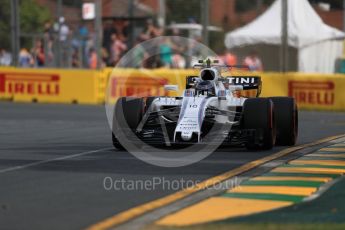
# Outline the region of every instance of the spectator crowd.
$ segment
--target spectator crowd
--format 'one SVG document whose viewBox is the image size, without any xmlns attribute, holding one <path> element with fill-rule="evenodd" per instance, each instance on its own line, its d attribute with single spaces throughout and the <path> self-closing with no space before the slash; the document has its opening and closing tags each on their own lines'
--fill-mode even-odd
<svg viewBox="0 0 345 230">
<path fill-rule="evenodd" d="M 95 69 L 99 67 L 112 66 L 118 64 L 123 55 L 133 47 L 136 46 L 131 55 L 131 67 L 140 68 L 157 68 L 161 67 L 174 68 L 187 68 L 190 61 L 188 56 L 200 57 L 201 55 L 198 50 L 189 44 L 188 46 L 182 43 L 177 36 L 181 36 L 180 31 L 176 29 L 167 32 L 155 25 L 152 19 L 147 19 L 144 28 L 138 33 L 136 37 L 131 37 L 131 26 L 129 20 L 116 20 L 104 23 L 102 33 L 101 49 L 99 53 L 96 47 L 96 36 L 93 30 L 82 24 L 75 30 L 72 30 L 66 23 L 62 16 L 56 23 L 49 22 L 45 22 L 43 35 L 32 38 L 34 40 L 32 49 L 22 48 L 18 55 L 18 66 L 23 67 L 52 67 L 75 68 L 86 68 Z M 262 71 L 263 67 L 262 62 L 255 51 L 251 52 L 242 62 L 239 62 L 235 54 L 227 51 L 223 55 L 218 57 L 227 65 L 237 65 L 242 64 L 248 66 L 251 71 Z M 156 51 L 157 55 L 153 55 L 145 49 L 142 43 L 153 38 L 165 35 L 174 35 L 171 37 L 163 37 L 156 46 Z M 7 66 L 12 64 L 12 55 L 4 49 L 0 49 L 0 65 Z M 201 41 L 200 34 L 196 34 L 193 38 L 197 41 Z M 101 58 L 99 64 L 98 54 Z"/>
</svg>

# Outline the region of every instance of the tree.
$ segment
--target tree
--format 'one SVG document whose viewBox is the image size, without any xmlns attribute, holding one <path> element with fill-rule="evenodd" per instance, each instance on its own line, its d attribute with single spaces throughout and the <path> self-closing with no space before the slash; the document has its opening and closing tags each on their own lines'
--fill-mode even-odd
<svg viewBox="0 0 345 230">
<path fill-rule="evenodd" d="M 21 0 L 19 9 L 20 13 L 20 29 L 21 33 L 39 33 L 43 32 L 45 22 L 51 19 L 49 11 L 46 7 L 38 5 L 34 0 Z M 10 23 L 11 19 L 11 8 L 10 0 L 2 0 L 0 6 L 0 43 L 2 47 L 9 50 L 11 46 L 11 27 Z M 31 45 L 31 39 L 21 39 L 21 47 L 27 47 Z"/>
<path fill-rule="evenodd" d="M 10 46 L 10 9 L 10 0 L 6 1 L 2 1 L 2 2 L 0 5 L 0 43 L 1 47 L 8 49 Z"/>
<path fill-rule="evenodd" d="M 320 3 L 320 2 L 324 3 L 328 3 L 330 4 L 332 9 L 343 9 L 343 0 L 309 0 L 310 3 Z"/>
<path fill-rule="evenodd" d="M 188 19 L 193 19 L 197 21 L 199 23 L 201 18 L 200 13 L 201 10 L 200 5 L 200 0 L 187 0 L 189 1 L 183 0 L 167 0 L 166 2 L 168 14 L 167 15 L 167 19 L 168 23 L 174 22 L 179 23 L 184 23 L 188 22 Z"/>
</svg>

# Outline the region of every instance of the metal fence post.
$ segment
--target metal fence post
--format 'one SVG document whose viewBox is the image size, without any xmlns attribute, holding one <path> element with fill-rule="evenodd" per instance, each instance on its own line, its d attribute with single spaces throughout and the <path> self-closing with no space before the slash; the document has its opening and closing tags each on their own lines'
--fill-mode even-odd
<svg viewBox="0 0 345 230">
<path fill-rule="evenodd" d="M 14 66 L 18 66 L 18 58 L 20 46 L 20 36 L 19 17 L 19 9 L 18 0 L 11 0 L 11 37 L 12 59 L 12 63 Z"/>
<path fill-rule="evenodd" d="M 95 50 L 97 54 L 97 69 L 99 69 L 101 68 L 102 60 L 102 47 L 101 43 L 102 37 L 101 33 L 102 29 L 102 0 L 95 0 L 95 9 L 96 13 L 95 18 Z"/>
<path fill-rule="evenodd" d="M 202 34 L 203 42 L 207 47 L 209 44 L 208 28 L 209 24 L 209 0 L 205 0 L 201 1 L 201 9 L 202 27 L 203 25 Z"/>
<path fill-rule="evenodd" d="M 284 73 L 288 71 L 288 47 L 289 49 L 288 42 L 288 36 L 289 38 L 288 29 L 288 0 L 282 0 L 282 16 L 281 21 L 282 25 L 282 29 L 281 34 L 282 32 L 281 39 L 281 55 L 280 59 L 281 71 L 282 72 Z"/>
</svg>

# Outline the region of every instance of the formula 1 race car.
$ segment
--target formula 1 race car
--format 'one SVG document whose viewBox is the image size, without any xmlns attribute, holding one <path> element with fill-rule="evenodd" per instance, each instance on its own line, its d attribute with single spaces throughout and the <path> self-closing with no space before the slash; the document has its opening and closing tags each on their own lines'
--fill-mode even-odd
<svg viewBox="0 0 345 230">
<path fill-rule="evenodd" d="M 209 58 L 205 61 L 199 61 L 195 68 L 200 68 L 199 76 L 186 76 L 186 87 L 181 97 L 151 97 L 145 98 L 123 97 L 119 99 L 115 105 L 114 111 L 112 141 L 115 148 L 123 148 L 121 139 L 132 141 L 139 140 L 150 145 L 165 145 L 172 146 L 182 144 L 189 144 L 241 145 L 249 149 L 259 150 L 270 149 L 275 145 L 283 145 L 290 146 L 296 143 L 298 131 L 298 112 L 295 100 L 290 97 L 259 98 L 262 85 L 261 78 L 257 76 L 248 76 L 236 77 L 228 76 L 222 77 L 222 68 L 233 68 L 229 66 L 220 65 L 217 60 L 213 62 Z M 243 97 L 239 92 L 244 90 L 256 90 L 256 97 L 251 98 Z M 165 85 L 165 90 L 178 90 L 177 85 Z"/>
</svg>

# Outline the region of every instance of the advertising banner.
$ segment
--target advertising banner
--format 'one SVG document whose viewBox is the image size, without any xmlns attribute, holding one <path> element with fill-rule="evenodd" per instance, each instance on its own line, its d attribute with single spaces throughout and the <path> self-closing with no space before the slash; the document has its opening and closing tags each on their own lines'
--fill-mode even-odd
<svg viewBox="0 0 345 230">
<path fill-rule="evenodd" d="M 104 99 L 99 97 L 99 90 L 101 90 L 99 82 L 101 73 L 97 71 L 85 70 L 72 70 L 50 69 L 26 69 L 4 68 L 0 68 L 0 99 L 22 102 L 66 103 L 96 104 L 101 103 Z"/>
<path fill-rule="evenodd" d="M 100 71 L 94 70 L 73 70 L 51 69 L 30 69 L 0 68 L 0 99 L 24 102 L 65 103 L 98 104 L 106 102 L 114 103 L 119 97 L 130 96 L 140 97 L 159 96 L 180 96 L 185 88 L 187 76 L 198 76 L 198 70 L 194 69 L 189 70 L 161 69 L 150 70 L 146 69 L 116 69 L 106 68 Z M 290 96 L 295 98 L 300 109 L 327 110 L 345 110 L 345 75 L 337 74 L 326 75 L 322 74 L 288 73 L 284 74 L 278 73 L 271 73 L 229 72 L 223 76 L 261 76 L 262 82 L 262 90 L 261 97 L 282 96 Z M 171 85 L 177 85 L 179 90 L 177 92 L 165 91 L 163 86 L 168 84 Z M 254 91 L 242 91 L 241 96 L 253 97 L 257 93 Z"/>
</svg>

